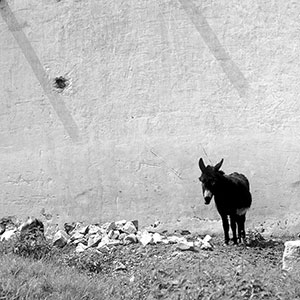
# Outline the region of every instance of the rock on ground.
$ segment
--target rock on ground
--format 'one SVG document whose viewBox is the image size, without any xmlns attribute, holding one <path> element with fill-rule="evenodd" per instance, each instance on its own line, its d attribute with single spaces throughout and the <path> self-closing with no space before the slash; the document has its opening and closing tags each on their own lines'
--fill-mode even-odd
<svg viewBox="0 0 300 300">
<path fill-rule="evenodd" d="M 300 269 L 300 240 L 297 240 L 293 241 L 289 241 L 285 242 L 285 247 L 282 260 L 282 269 L 286 271 L 295 271 Z"/>
<path fill-rule="evenodd" d="M 54 236 L 53 241 L 53 245 L 54 245 L 60 248 L 64 247 L 68 242 L 70 238 L 68 234 L 63 230 L 59 230 Z"/>
</svg>

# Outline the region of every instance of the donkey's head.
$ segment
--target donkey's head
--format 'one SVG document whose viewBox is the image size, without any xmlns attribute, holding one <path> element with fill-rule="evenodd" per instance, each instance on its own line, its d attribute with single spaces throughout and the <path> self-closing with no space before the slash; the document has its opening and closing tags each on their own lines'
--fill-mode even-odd
<svg viewBox="0 0 300 300">
<path fill-rule="evenodd" d="M 202 184 L 203 198 L 204 196 L 205 204 L 207 205 L 209 204 L 213 196 L 214 196 L 216 185 L 220 176 L 224 174 L 223 172 L 219 170 L 221 168 L 223 161 L 223 159 L 218 163 L 214 166 L 205 166 L 205 165 L 202 158 L 200 158 L 199 163 L 199 167 L 202 173 L 199 179 Z"/>
</svg>

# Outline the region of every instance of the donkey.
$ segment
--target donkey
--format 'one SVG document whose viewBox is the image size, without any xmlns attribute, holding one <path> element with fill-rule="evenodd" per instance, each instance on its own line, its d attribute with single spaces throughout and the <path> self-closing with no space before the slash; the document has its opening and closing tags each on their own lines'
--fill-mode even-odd
<svg viewBox="0 0 300 300">
<path fill-rule="evenodd" d="M 213 196 L 215 201 L 216 207 L 221 217 L 223 226 L 225 240 L 225 244 L 229 244 L 229 230 L 228 215 L 229 217 L 233 238 L 232 238 L 234 245 L 241 241 L 245 242 L 245 229 L 246 211 L 250 208 L 252 201 L 249 182 L 247 178 L 243 175 L 235 172 L 231 174 L 227 175 L 222 171 L 220 169 L 223 163 L 223 159 L 218 163 L 215 166 L 205 165 L 202 158 L 199 159 L 199 167 L 202 173 L 199 179 L 202 184 L 203 197 L 207 206 L 209 204 Z M 237 240 L 236 228 L 236 224 L 238 228 L 238 238 Z"/>
</svg>

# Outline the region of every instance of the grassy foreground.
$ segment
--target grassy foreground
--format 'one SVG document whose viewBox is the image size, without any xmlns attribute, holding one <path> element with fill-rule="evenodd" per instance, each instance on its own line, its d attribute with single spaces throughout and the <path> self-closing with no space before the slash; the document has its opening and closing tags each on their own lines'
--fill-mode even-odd
<svg viewBox="0 0 300 300">
<path fill-rule="evenodd" d="M 181 251 L 176 249 L 176 245 L 148 245 L 144 247 L 137 244 L 107 248 L 100 252 L 95 250 L 76 254 L 72 248 L 67 248 L 60 250 L 52 248 L 47 242 L 43 241 L 33 244 L 23 242 L 20 248 L 20 240 L 0 245 L 0 299 L 148 299 L 273 299 L 300 299 L 300 276 L 284 274 L 281 270 L 281 262 L 283 247 L 283 243 L 271 244 L 264 247 L 223 246 L 220 237 L 213 237 L 212 242 L 214 246 L 214 251 Z M 43 253 L 38 256 L 36 252 Z"/>
</svg>

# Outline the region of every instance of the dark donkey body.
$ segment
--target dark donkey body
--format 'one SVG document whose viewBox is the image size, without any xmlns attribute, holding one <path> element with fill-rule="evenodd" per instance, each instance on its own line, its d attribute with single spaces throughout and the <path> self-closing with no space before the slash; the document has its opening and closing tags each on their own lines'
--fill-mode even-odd
<svg viewBox="0 0 300 300">
<path fill-rule="evenodd" d="M 223 158 L 219 163 L 214 166 L 205 166 L 201 157 L 199 163 L 199 167 L 202 172 L 201 176 L 199 179 L 202 183 L 203 194 L 205 202 L 208 205 L 214 195 L 216 207 L 222 219 L 225 241 L 227 245 L 229 241 L 229 230 L 228 215 L 230 219 L 230 224 L 232 231 L 234 243 L 240 242 L 245 239 L 245 227 L 246 211 L 250 208 L 252 201 L 250 190 L 249 182 L 245 176 L 236 172 L 228 175 L 225 175 L 223 171 L 219 171 L 223 162 Z M 238 238 L 237 240 L 236 227 L 238 227 Z"/>
</svg>

